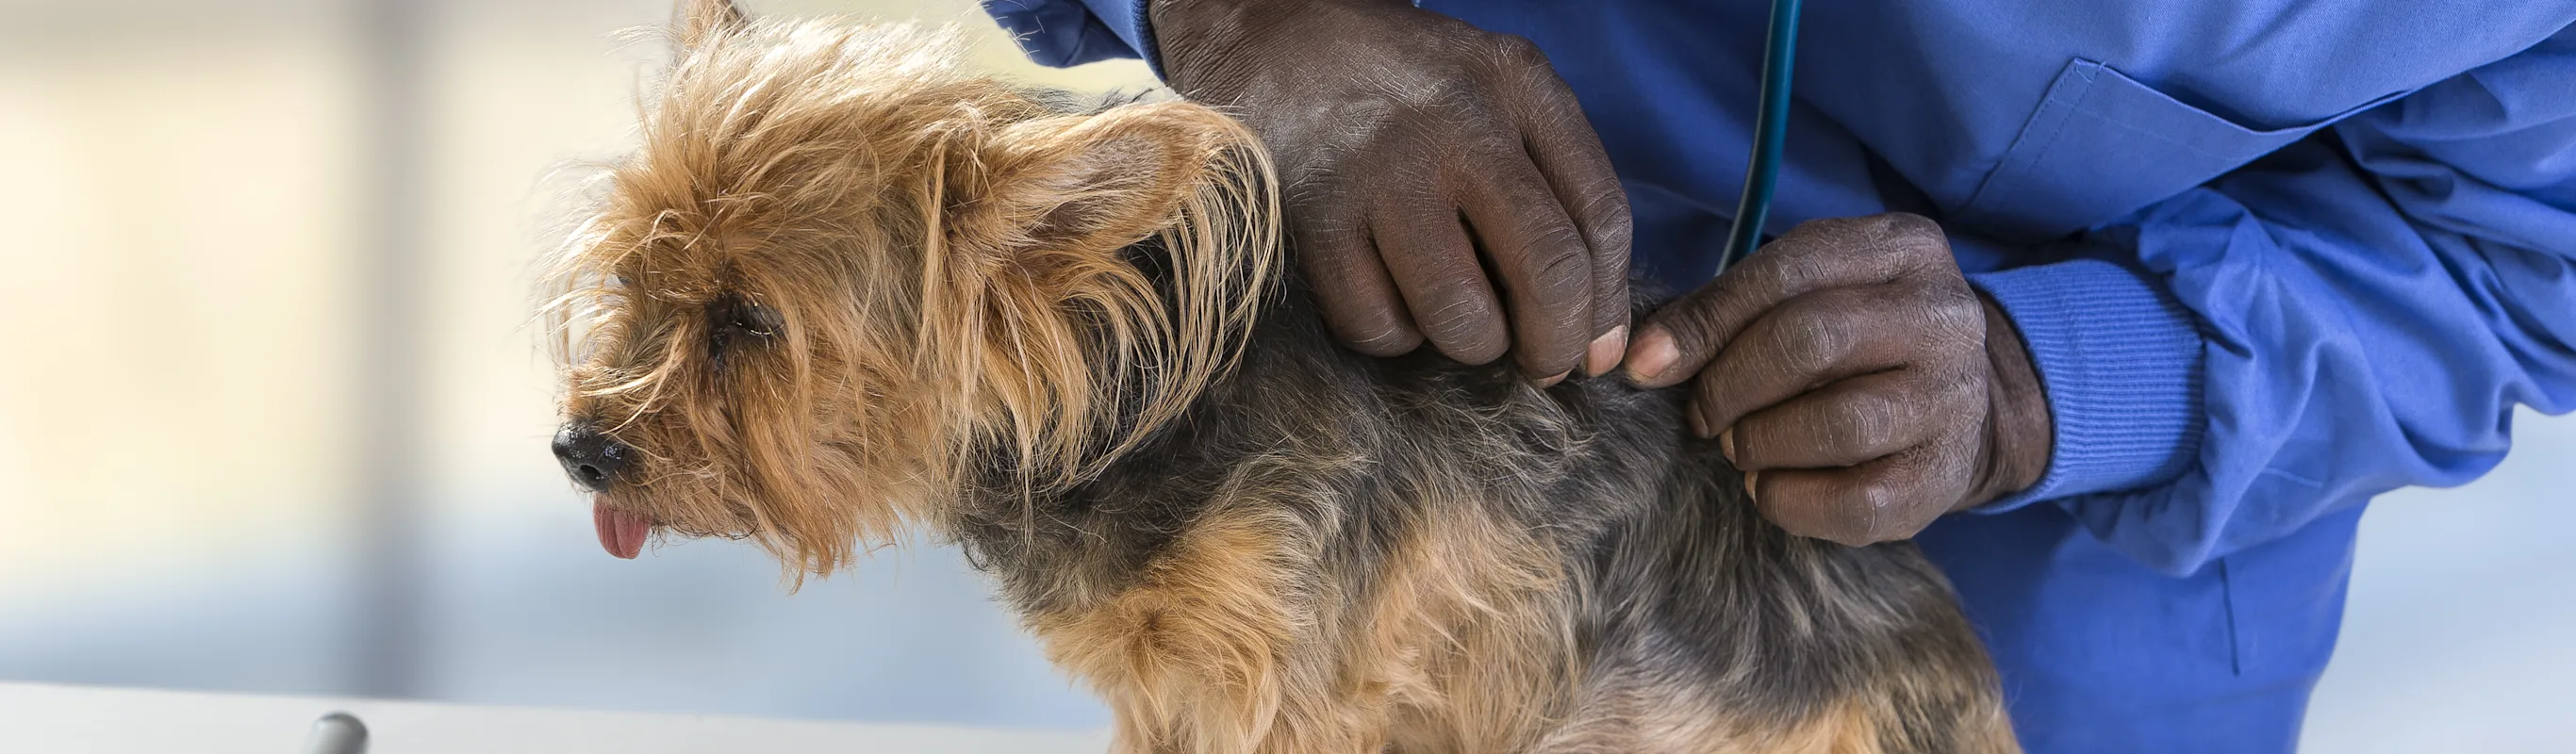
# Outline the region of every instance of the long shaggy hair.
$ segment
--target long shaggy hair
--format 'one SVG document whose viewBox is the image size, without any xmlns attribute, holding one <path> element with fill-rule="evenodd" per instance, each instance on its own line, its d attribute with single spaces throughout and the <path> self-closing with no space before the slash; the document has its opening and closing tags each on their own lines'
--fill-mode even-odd
<svg viewBox="0 0 2576 754">
<path fill-rule="evenodd" d="M 686 0 L 674 25 L 679 60 L 643 106 L 642 148 L 615 169 L 552 265 L 550 315 L 568 381 L 566 432 L 591 444 L 557 452 L 590 473 L 601 515 L 648 522 L 656 532 L 753 539 L 798 574 L 827 574 L 915 529 L 960 543 L 1061 666 L 1102 694 L 1116 712 L 1118 750 L 1133 752 L 1998 752 L 2015 750 L 1990 665 L 1940 575 L 1906 543 L 1853 549 L 1789 535 L 1761 519 L 1714 448 L 1681 432 L 1677 396 L 1604 378 L 1537 388 L 1502 366 L 1462 366 L 1430 355 L 1374 360 L 1335 347 L 1282 258 L 1268 160 L 1252 134 L 1220 112 L 1185 102 L 1087 103 L 966 73 L 951 32 L 831 21 L 748 20 L 720 0 Z"/>
</svg>

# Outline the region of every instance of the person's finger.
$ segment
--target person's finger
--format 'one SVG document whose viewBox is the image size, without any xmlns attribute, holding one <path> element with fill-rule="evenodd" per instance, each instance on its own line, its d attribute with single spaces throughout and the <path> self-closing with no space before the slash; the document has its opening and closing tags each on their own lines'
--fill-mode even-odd
<svg viewBox="0 0 2576 754">
<path fill-rule="evenodd" d="M 1332 212 L 1290 213 L 1288 233 L 1327 327 L 1353 350 L 1373 356 L 1390 357 L 1410 352 L 1420 345 L 1424 336 L 1415 328 L 1394 280 L 1381 262 L 1363 226 L 1346 219 L 1324 219 L 1337 216 Z"/>
<path fill-rule="evenodd" d="M 1685 380 L 1706 365 L 1725 343 L 1762 314 L 1792 298 L 1828 288 L 1872 285 L 1892 281 L 1919 265 L 1920 250 L 1910 247 L 1923 242 L 1909 237 L 1889 237 L 1877 229 L 1886 223 L 1876 217 L 1807 222 L 1784 234 L 1698 290 L 1652 314 L 1636 334 L 1626 358 L 1631 379 L 1646 387 L 1664 387 Z"/>
<path fill-rule="evenodd" d="M 1901 370 L 1876 373 L 1839 381 L 1774 406 L 1756 411 L 1718 429 L 1728 437 L 1723 446 L 1731 463 L 1742 470 L 1825 469 L 1860 465 L 1925 443 L 1946 433 L 1953 403 L 1945 395 L 1929 401 L 1925 392 L 1940 393 L 1951 388 L 1925 384 L 1929 379 L 1920 373 Z"/>
<path fill-rule="evenodd" d="M 1944 368 L 1958 341 L 1982 337 L 1983 313 L 1974 301 L 1894 284 L 1827 289 L 1794 298 L 1757 318 L 1727 342 L 1702 370 L 1692 409 L 1711 431 L 1721 431 L 1747 415 L 1837 380 L 1901 367 Z"/>
<path fill-rule="evenodd" d="M 1513 109 L 1530 159 L 1583 238 L 1592 262 L 1592 332 L 1597 336 L 1585 364 L 1586 373 L 1597 376 L 1615 366 L 1625 351 L 1630 313 L 1628 289 L 1633 232 L 1632 213 L 1613 165 L 1578 102 L 1559 76 L 1542 59 L 1537 66 L 1522 66 L 1518 75 L 1525 98 Z"/>
<path fill-rule="evenodd" d="M 1464 364 L 1484 364 L 1498 359 L 1508 350 L 1510 341 L 1502 307 L 1476 255 L 1456 209 L 1450 204 L 1410 200 L 1387 203 L 1369 220 L 1379 255 L 1403 296 L 1415 327 L 1443 354 Z"/>
<path fill-rule="evenodd" d="M 1828 540 L 1854 547 L 1910 537 L 1945 511 L 1937 501 L 1955 498 L 1956 473 L 1930 461 L 1931 453 L 1911 449 L 1852 467 L 1828 470 L 1780 469 L 1755 472 L 1751 489 L 1757 509 L 1767 519 L 1793 534 Z"/>
<path fill-rule="evenodd" d="M 1512 334 L 1514 356 L 1526 376 L 1544 379 L 1580 367 L 1591 341 L 1600 333 L 1592 328 L 1592 260 L 1581 236 L 1515 138 L 1495 138 L 1488 146 L 1467 151 L 1468 160 L 1454 165 L 1450 183 L 1460 200 L 1460 206 L 1503 292 Z"/>
</svg>

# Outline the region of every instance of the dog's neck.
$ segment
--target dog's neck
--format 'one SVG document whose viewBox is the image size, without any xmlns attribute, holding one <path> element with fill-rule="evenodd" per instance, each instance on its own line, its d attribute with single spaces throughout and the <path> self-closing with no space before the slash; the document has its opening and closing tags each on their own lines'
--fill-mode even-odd
<svg viewBox="0 0 2576 754">
<path fill-rule="evenodd" d="M 1299 283 L 1291 280 L 1267 294 L 1242 356 L 1195 396 L 1185 412 L 1142 437 L 1101 437 L 1094 447 L 1124 447 L 1080 482 L 1059 488 L 1031 490 L 1019 481 L 1026 477 L 1008 448 L 985 447 L 952 500 L 942 533 L 963 545 L 975 565 L 1009 581 L 1052 582 L 1037 592 L 1091 592 L 1119 581 L 1110 574 L 1138 568 L 1201 512 L 1201 508 L 1246 462 L 1295 439 L 1281 419 L 1348 414 L 1358 410 L 1351 393 L 1368 391 L 1365 359 L 1334 344 Z M 1159 250 L 1142 243 L 1130 255 L 1151 270 Z M 1109 433 L 1135 432 L 1132 414 L 1109 424 Z M 1060 594 L 1079 601 L 1087 595 Z"/>
<path fill-rule="evenodd" d="M 1344 517 L 1358 511 L 1401 509 L 1398 498 L 1419 497 L 1426 488 L 1481 490 L 1487 498 L 1532 500 L 1573 493 L 1567 468 L 1591 464 L 1581 483 L 1597 488 L 1663 485 L 1675 461 L 1671 439 L 1621 442 L 1646 451 L 1604 453 L 1594 441 L 1604 434 L 1667 438 L 1679 435 L 1677 399 L 1667 391 L 1639 391 L 1616 379 L 1583 380 L 1542 392 L 1505 364 L 1462 366 L 1427 349 L 1394 359 L 1371 358 L 1346 349 L 1332 338 L 1299 278 L 1292 272 L 1264 307 L 1239 364 L 1208 385 L 1178 420 L 1164 425 L 1078 485 L 1024 496 L 1004 454 L 990 455 L 977 481 L 958 495 L 944 533 L 964 545 L 976 565 L 998 577 L 1007 599 L 1023 610 L 1089 603 L 1118 589 L 1227 498 L 1339 498 L 1312 506 Z M 1462 438 L 1460 447 L 1425 448 L 1423 438 Z M 1377 525 L 1343 520 L 1316 526 Z"/>
</svg>

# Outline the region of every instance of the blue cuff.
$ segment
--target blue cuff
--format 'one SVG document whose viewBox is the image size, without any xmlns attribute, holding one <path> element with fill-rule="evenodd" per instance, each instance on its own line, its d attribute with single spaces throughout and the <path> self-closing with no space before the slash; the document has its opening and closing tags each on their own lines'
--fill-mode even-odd
<svg viewBox="0 0 2576 754">
<path fill-rule="evenodd" d="M 2045 390 L 2054 425 L 2054 442 L 2048 469 L 2040 481 L 2027 490 L 1978 508 L 1979 512 L 2006 512 L 2038 500 L 2056 500 L 2097 492 L 2146 488 L 2173 480 L 2194 462 L 2203 431 L 2202 342 L 2193 315 L 2172 297 L 2125 267 L 2105 261 L 2081 259 L 1968 276 L 1970 283 L 1994 299 L 2020 331 Z"/>
<path fill-rule="evenodd" d="M 1159 57 L 1159 50 L 1149 22 L 1148 0 L 1083 0 L 1097 19 L 1147 63 L 1156 79 L 1162 79 L 1164 74 Z"/>
<path fill-rule="evenodd" d="M 1108 59 L 1142 57 L 1159 79 L 1162 74 L 1155 42 L 1148 26 L 1147 0 L 982 0 L 981 6 L 1009 34 L 1033 62 L 1052 67 L 1068 67 Z"/>
</svg>

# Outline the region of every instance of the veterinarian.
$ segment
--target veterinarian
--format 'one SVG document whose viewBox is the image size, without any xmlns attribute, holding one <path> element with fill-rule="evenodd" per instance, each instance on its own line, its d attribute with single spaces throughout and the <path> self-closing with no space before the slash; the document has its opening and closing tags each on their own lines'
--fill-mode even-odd
<svg viewBox="0 0 2576 754">
<path fill-rule="evenodd" d="M 1995 654 L 2023 743 L 2035 752 L 2288 752 L 2339 625 L 2358 519 L 2371 496 L 2404 486 L 2464 484 L 2503 458 L 2516 404 L 2556 415 L 2576 408 L 2576 12 L 2569 3 L 2186 1 L 1814 0 L 1806 11 L 1772 228 L 1789 228 L 1748 260 L 1711 279 L 1747 165 L 1768 3 L 1758 0 L 1693 3 L 1344 0 L 989 0 L 984 4 L 1041 64 L 1141 55 L 1182 94 L 1233 108 L 1277 149 L 1300 261 L 1336 333 L 1361 352 L 1390 356 L 1426 346 L 1466 362 L 1510 358 L 1537 381 L 1621 368 L 1641 384 L 1690 384 L 1692 426 L 1730 449 L 1766 515 L 1792 531 L 1857 545 L 1913 537 L 1948 571 Z M 1624 277 L 1631 265 L 1686 294 L 1629 332 Z"/>
</svg>

